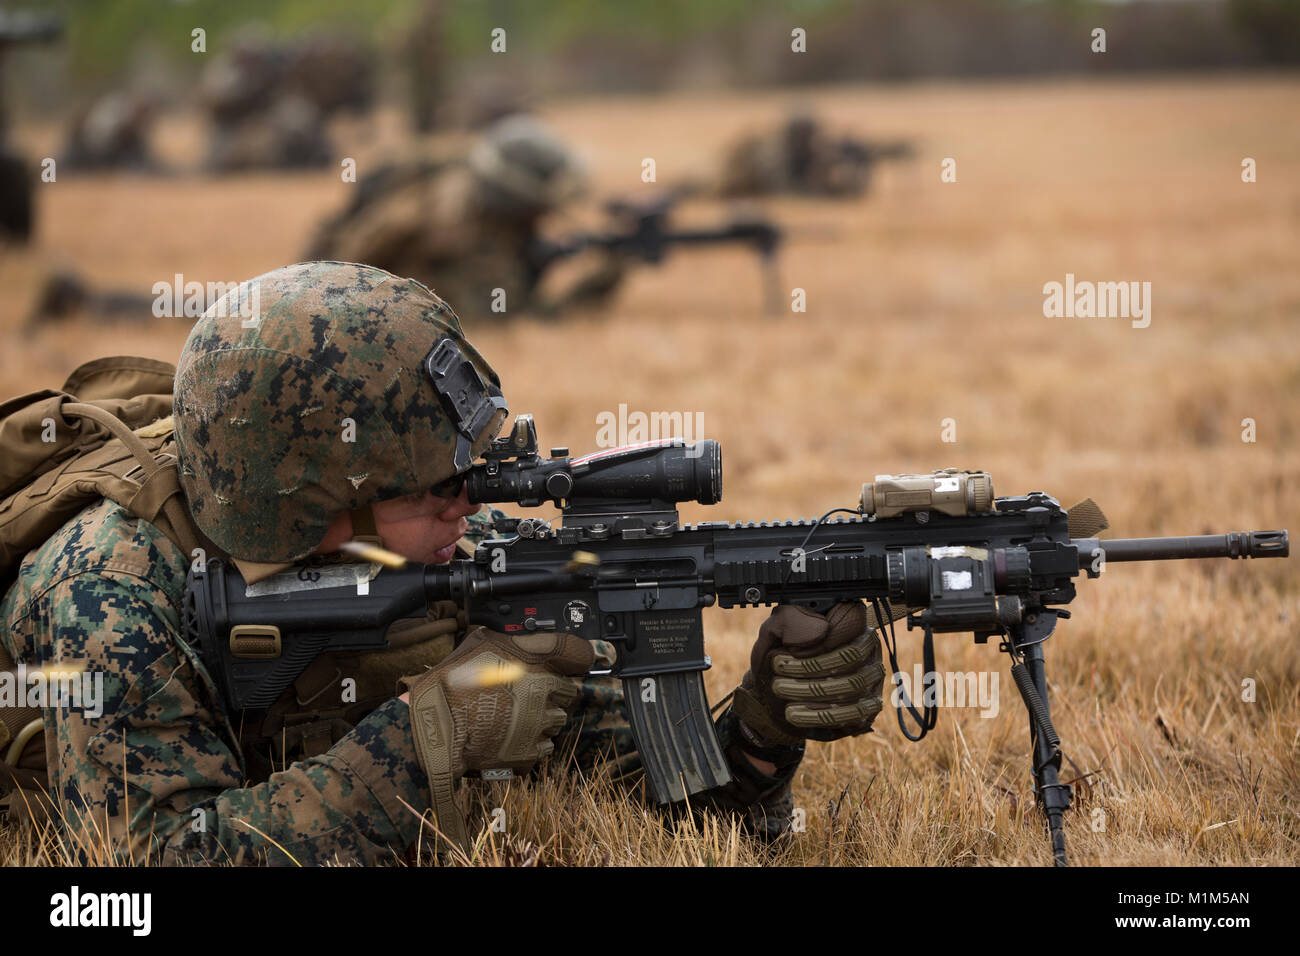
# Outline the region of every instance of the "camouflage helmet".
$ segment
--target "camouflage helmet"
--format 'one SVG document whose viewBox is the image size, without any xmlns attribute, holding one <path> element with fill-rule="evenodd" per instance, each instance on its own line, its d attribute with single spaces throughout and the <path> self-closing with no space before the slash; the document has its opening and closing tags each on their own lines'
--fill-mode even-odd
<svg viewBox="0 0 1300 956">
<path fill-rule="evenodd" d="M 528 115 L 516 114 L 496 121 L 470 151 L 468 162 L 485 202 L 492 207 L 523 212 L 544 212 L 572 198 L 582 191 L 584 175 L 581 165 L 560 139 L 538 120 Z"/>
<path fill-rule="evenodd" d="M 369 266 L 336 262 L 309 262 L 281 268 L 244 283 L 210 307 L 197 322 L 182 351 L 175 380 L 175 435 L 182 483 L 198 528 L 233 558 L 266 563 L 293 561 L 312 553 L 337 515 L 378 501 L 421 492 L 461 471 L 492 441 L 507 414 L 496 374 L 464 337 L 457 316 L 446 303 L 420 283 Z"/>
</svg>

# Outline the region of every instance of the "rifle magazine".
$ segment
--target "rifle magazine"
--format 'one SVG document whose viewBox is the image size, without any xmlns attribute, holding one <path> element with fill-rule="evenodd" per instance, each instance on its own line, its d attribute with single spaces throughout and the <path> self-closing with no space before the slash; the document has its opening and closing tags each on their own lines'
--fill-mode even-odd
<svg viewBox="0 0 1300 956">
<path fill-rule="evenodd" d="M 725 785 L 731 780 L 731 774 L 711 717 L 701 671 L 686 671 L 663 674 L 627 677 L 623 680 L 626 702 L 639 752 L 653 798 L 660 804 L 679 802 L 697 793 Z"/>
</svg>

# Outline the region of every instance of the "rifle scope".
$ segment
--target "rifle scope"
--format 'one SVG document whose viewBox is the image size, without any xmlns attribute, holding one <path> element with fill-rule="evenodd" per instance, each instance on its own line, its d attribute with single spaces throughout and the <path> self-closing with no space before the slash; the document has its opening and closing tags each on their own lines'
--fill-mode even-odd
<svg viewBox="0 0 1300 956">
<path fill-rule="evenodd" d="M 721 451 L 718 442 L 706 439 L 690 443 L 674 440 L 625 446 L 578 457 L 565 457 L 566 449 L 554 449 L 549 460 L 536 455 L 503 460 L 492 457 L 471 467 L 464 475 L 469 500 L 474 503 L 514 502 L 524 506 L 536 506 L 547 500 L 557 504 L 594 499 L 641 501 L 718 503 L 722 492 Z"/>
</svg>

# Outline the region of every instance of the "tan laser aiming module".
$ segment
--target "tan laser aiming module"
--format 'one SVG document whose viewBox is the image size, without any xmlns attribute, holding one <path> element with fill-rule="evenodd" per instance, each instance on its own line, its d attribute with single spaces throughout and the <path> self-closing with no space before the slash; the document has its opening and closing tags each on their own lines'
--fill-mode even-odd
<svg viewBox="0 0 1300 956">
<path fill-rule="evenodd" d="M 987 472 L 949 468 L 926 475 L 877 475 L 873 483 L 863 483 L 860 505 L 862 514 L 882 518 L 893 517 L 907 512 L 936 511 L 953 516 L 984 513 L 992 511 L 994 495 L 992 478 Z"/>
</svg>

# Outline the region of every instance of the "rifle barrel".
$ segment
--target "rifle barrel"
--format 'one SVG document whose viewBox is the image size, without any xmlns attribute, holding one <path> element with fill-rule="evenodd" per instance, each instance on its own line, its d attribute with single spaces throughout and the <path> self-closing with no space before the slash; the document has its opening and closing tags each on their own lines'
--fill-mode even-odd
<svg viewBox="0 0 1300 956">
<path fill-rule="evenodd" d="M 1090 565 L 1098 548 L 1103 550 L 1106 562 L 1123 562 L 1201 558 L 1256 558 L 1289 556 L 1289 536 L 1286 530 L 1251 531 L 1210 535 L 1102 540 L 1095 538 L 1077 540 L 1072 543 L 1078 545 L 1080 568 Z"/>
</svg>

